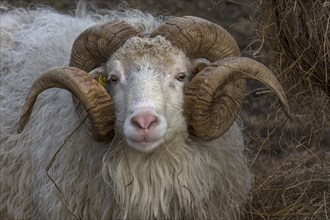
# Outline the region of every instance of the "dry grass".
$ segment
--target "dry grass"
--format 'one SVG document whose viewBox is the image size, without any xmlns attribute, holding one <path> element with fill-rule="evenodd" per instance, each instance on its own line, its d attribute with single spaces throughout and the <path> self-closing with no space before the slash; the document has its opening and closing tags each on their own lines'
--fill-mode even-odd
<svg viewBox="0 0 330 220">
<path fill-rule="evenodd" d="M 246 207 L 246 219 L 330 219 L 330 107 L 329 103 L 330 91 L 330 6 L 329 2 L 318 0 L 311 1 L 299 0 L 273 0 L 269 1 L 255 0 L 256 13 L 254 17 L 258 27 L 257 33 L 259 40 L 255 55 L 266 53 L 267 60 L 273 71 L 277 75 L 285 89 L 292 109 L 292 120 L 288 120 L 279 109 L 274 98 L 268 97 L 268 101 L 251 105 L 252 101 L 260 97 L 264 100 L 268 93 L 266 89 L 251 92 L 245 105 L 246 113 L 243 111 L 243 119 L 247 127 L 246 131 L 251 160 L 250 163 L 251 169 L 255 175 L 255 182 L 252 193 L 252 200 Z"/>
<path fill-rule="evenodd" d="M 320 143 L 320 147 L 316 148 L 311 147 L 311 143 L 310 134 L 313 129 L 311 125 L 306 124 L 304 120 L 288 120 L 276 105 L 267 107 L 264 103 L 258 105 L 264 105 L 264 111 L 260 111 L 257 105 L 250 109 L 252 112 L 251 116 L 244 117 L 246 128 L 246 133 L 249 156 L 250 160 L 249 165 L 255 177 L 254 184 L 251 195 L 251 201 L 246 207 L 246 219 L 330 219 L 330 164 L 329 127 L 321 133 L 325 141 Z M 255 98 L 252 94 L 247 98 Z"/>
<path fill-rule="evenodd" d="M 256 0 L 255 3 L 257 9 L 255 16 L 258 27 L 258 34 L 262 45 L 267 51 L 267 55 L 277 72 L 280 79 L 288 88 L 288 92 L 300 92 L 304 89 L 314 89 L 319 88 L 330 96 L 330 25 L 330 4 L 323 0 L 306 1 L 304 0 L 287 0 L 289 1 L 274 0 L 270 1 Z"/>
<path fill-rule="evenodd" d="M 252 164 L 252 168 L 255 172 L 255 184 L 252 193 L 252 203 L 247 206 L 247 219 L 330 219 L 330 154 L 316 154 L 306 151 L 304 152 L 294 152 L 282 159 L 278 160 L 272 160 L 268 158 L 266 160 L 258 159 Z"/>
<path fill-rule="evenodd" d="M 260 48 L 265 49 L 271 67 L 285 88 L 290 103 L 292 108 L 293 117 L 298 118 L 302 120 L 311 127 L 310 138 L 310 145 L 314 148 L 319 148 L 322 134 L 325 128 L 329 126 L 330 115 L 330 107 L 329 103 L 330 89 L 330 4 L 323 0 L 305 1 L 307 0 L 290 0 L 286 1 L 276 0 L 268 1 L 256 0 L 255 5 L 256 11 L 255 18 L 258 28 L 257 33 L 259 37 Z"/>
</svg>

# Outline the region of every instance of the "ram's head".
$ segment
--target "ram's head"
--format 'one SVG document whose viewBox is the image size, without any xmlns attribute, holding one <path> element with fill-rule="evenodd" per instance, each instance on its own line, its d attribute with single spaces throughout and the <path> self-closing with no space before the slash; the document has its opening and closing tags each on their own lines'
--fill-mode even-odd
<svg viewBox="0 0 330 220">
<path fill-rule="evenodd" d="M 188 130 L 189 134 L 204 141 L 209 141 L 217 138 L 226 132 L 235 121 L 244 97 L 245 85 L 245 79 L 253 79 L 261 81 L 275 93 L 285 108 L 289 108 L 283 89 L 275 77 L 266 67 L 252 59 L 241 57 L 238 46 L 233 38 L 223 29 L 219 26 L 206 20 L 195 17 L 177 17 L 172 19 L 147 36 L 132 26 L 122 21 L 113 21 L 94 26 L 81 33 L 74 43 L 71 56 L 70 67 L 59 67 L 48 70 L 35 82 L 27 98 L 20 121 L 18 132 L 23 130 L 30 117 L 33 106 L 39 93 L 48 88 L 53 87 L 63 88 L 73 93 L 78 112 L 81 117 L 87 114 L 90 132 L 93 138 L 98 141 L 110 141 L 116 132 L 120 133 L 125 136 L 126 142 L 132 147 L 142 151 L 150 151 L 164 141 L 171 138 L 179 129 Z M 173 130 L 173 124 L 179 124 L 184 126 Z M 167 105 L 172 102 L 177 102 L 178 104 Z M 122 128 L 115 130 L 115 126 Z"/>
</svg>

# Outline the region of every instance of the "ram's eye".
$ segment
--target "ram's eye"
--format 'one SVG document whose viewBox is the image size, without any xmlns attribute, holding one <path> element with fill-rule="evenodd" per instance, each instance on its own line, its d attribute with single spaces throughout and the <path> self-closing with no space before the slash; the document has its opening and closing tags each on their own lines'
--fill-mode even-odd
<svg viewBox="0 0 330 220">
<path fill-rule="evenodd" d="M 183 82 L 181 81 L 185 81 L 184 80 L 186 76 L 187 75 L 183 72 L 182 72 L 180 73 L 176 76 L 176 78 L 177 80 Z"/>
<path fill-rule="evenodd" d="M 110 75 L 108 78 L 111 82 L 115 84 L 119 82 L 119 77 L 115 75 Z"/>
</svg>

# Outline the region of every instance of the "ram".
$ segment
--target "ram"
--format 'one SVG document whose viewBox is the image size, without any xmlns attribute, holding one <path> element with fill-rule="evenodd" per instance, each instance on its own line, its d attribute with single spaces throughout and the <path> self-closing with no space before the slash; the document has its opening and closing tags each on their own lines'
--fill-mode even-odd
<svg viewBox="0 0 330 220">
<path fill-rule="evenodd" d="M 276 79 L 266 67 L 251 59 L 242 57 L 234 39 L 218 25 L 197 17 L 180 17 L 158 18 L 135 10 L 119 11 L 106 11 L 107 15 L 95 12 L 89 14 L 81 8 L 77 17 L 64 15 L 49 9 L 39 8 L 35 10 L 14 9 L 5 11 L 1 16 L 1 158 L 1 172 L 0 213 L 3 218 L 26 219 L 192 219 L 228 219 L 239 218 L 241 205 L 246 199 L 251 186 L 251 176 L 243 155 L 244 147 L 241 125 L 236 119 L 244 97 L 245 79 L 254 79 L 263 82 L 276 94 L 286 108 L 288 108 L 284 92 Z"/>
</svg>

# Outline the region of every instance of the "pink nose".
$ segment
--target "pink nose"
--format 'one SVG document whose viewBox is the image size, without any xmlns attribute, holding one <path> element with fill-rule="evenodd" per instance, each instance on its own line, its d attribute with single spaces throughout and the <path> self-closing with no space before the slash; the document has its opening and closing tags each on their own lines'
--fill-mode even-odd
<svg viewBox="0 0 330 220">
<path fill-rule="evenodd" d="M 158 117 L 154 115 L 149 113 L 144 113 L 146 114 L 140 114 L 132 117 L 131 119 L 131 123 L 135 128 L 143 130 L 151 129 L 155 127 L 159 124 L 159 119 Z"/>
</svg>

